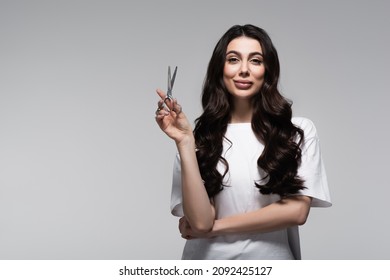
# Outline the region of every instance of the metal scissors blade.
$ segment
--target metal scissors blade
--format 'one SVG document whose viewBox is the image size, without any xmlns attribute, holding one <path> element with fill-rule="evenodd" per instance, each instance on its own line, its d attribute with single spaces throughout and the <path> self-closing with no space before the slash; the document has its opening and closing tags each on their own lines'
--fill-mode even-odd
<svg viewBox="0 0 390 280">
<path fill-rule="evenodd" d="M 167 98 L 171 99 L 173 98 L 172 94 L 172 90 L 174 83 L 177 71 L 177 65 L 175 68 L 172 79 L 171 76 L 171 70 L 169 65 L 168 67 L 168 83 Z"/>
</svg>

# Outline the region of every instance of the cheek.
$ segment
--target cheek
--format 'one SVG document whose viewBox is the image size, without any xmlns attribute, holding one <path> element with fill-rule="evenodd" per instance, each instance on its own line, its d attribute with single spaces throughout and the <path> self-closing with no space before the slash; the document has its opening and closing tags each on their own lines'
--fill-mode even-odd
<svg viewBox="0 0 390 280">
<path fill-rule="evenodd" d="M 252 73 L 254 77 L 258 80 L 263 80 L 264 78 L 265 72 L 265 68 L 263 65 L 262 67 L 256 68 Z"/>
<path fill-rule="evenodd" d="M 225 65 L 223 73 L 224 73 L 224 77 L 226 78 L 230 78 L 234 77 L 237 71 L 235 68 L 235 67 Z"/>
</svg>

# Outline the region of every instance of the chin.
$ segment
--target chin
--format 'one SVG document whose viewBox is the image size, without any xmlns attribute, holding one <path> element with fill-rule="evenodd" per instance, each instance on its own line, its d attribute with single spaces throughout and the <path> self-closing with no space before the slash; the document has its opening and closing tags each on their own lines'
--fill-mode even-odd
<svg viewBox="0 0 390 280">
<path fill-rule="evenodd" d="M 233 91 L 235 92 L 231 94 L 236 98 L 241 99 L 249 99 L 253 98 L 256 94 L 256 92 L 250 91 L 251 92 L 247 91 Z"/>
</svg>

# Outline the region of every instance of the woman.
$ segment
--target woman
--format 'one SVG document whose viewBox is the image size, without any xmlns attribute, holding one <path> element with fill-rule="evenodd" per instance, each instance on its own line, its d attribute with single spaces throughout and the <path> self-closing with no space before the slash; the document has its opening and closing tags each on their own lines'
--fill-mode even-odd
<svg viewBox="0 0 390 280">
<path fill-rule="evenodd" d="M 279 62 L 276 50 L 266 32 L 254 25 L 236 26 L 229 29 L 217 43 L 209 64 L 202 95 L 203 114 L 196 120 L 194 131 L 176 100 L 170 101 L 162 90 L 157 90 L 160 99 L 156 113 L 156 120 L 161 129 L 175 141 L 178 151 L 174 168 L 171 208 L 174 215 L 180 216 L 179 227 L 182 237 L 187 239 L 182 259 L 300 259 L 298 226 L 305 223 L 311 206 L 331 206 L 328 188 L 319 148 L 319 140 L 313 122 L 304 118 L 292 118 L 291 104 L 277 90 L 279 75 Z"/>
</svg>

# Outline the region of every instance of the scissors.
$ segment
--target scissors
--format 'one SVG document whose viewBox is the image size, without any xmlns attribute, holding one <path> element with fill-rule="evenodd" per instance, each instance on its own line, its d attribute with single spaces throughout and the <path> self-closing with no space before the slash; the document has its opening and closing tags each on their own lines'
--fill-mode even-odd
<svg viewBox="0 0 390 280">
<path fill-rule="evenodd" d="M 168 85 L 167 96 L 165 97 L 164 102 L 167 100 L 168 100 L 172 101 L 173 99 L 172 90 L 174 83 L 176 75 L 177 69 L 177 65 L 175 68 L 172 79 L 171 76 L 171 70 L 169 65 L 168 67 Z"/>
</svg>

